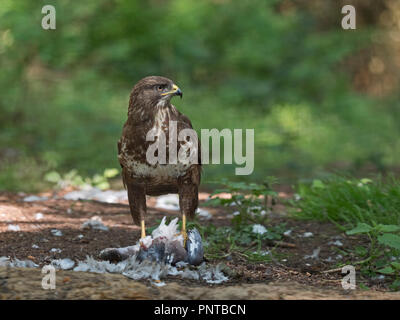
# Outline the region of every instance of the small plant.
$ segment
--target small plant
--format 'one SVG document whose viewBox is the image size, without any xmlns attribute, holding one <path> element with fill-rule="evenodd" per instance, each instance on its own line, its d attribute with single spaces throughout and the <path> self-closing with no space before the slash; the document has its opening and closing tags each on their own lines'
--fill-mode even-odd
<svg viewBox="0 0 400 320">
<path fill-rule="evenodd" d="M 368 249 L 360 246 L 355 249 L 355 253 L 358 255 L 367 258 L 357 263 L 365 266 L 363 270 L 363 273 L 371 274 L 376 272 L 381 274 L 394 276 L 395 279 L 390 288 L 398 290 L 400 287 L 400 262 L 391 261 L 392 257 L 399 256 L 400 250 L 400 236 L 395 233 L 400 231 L 400 226 L 396 225 L 390 225 L 376 224 L 372 226 L 365 223 L 359 223 L 356 227 L 346 232 L 347 235 L 355 235 L 364 234 L 368 236 L 370 244 Z"/>
<path fill-rule="evenodd" d="M 69 186 L 81 188 L 88 187 L 95 187 L 103 190 L 111 188 L 108 180 L 118 175 L 119 173 L 118 169 L 113 168 L 111 169 L 105 169 L 103 174 L 96 174 L 91 178 L 88 177 L 84 178 L 78 174 L 78 171 L 74 169 L 63 175 L 55 171 L 48 172 L 45 176 L 44 179 L 49 182 L 56 184 L 60 188 L 64 188 Z"/>
<path fill-rule="evenodd" d="M 212 225 L 202 228 L 201 233 L 206 239 L 206 253 L 209 258 L 221 258 L 235 255 L 244 258 L 249 261 L 270 261 L 272 252 L 263 249 L 266 245 L 274 245 L 276 241 L 281 240 L 283 232 L 285 231 L 284 224 L 266 227 L 269 212 L 277 197 L 277 193 L 271 189 L 276 182 L 276 178 L 270 177 L 262 184 L 238 182 L 230 182 L 225 179 L 218 183 L 224 186 L 215 190 L 206 204 L 212 206 L 224 206 L 229 208 L 233 213 L 232 226 L 220 227 L 218 228 Z"/>
<path fill-rule="evenodd" d="M 370 259 L 378 258 L 383 251 L 381 246 L 396 250 L 400 250 L 400 236 L 393 233 L 400 231 L 400 226 L 394 225 L 385 225 L 379 224 L 372 226 L 368 224 L 364 223 L 359 223 L 356 227 L 346 232 L 347 235 L 366 234 L 370 241 L 369 253 Z M 358 249 L 359 253 L 366 254 L 360 249 Z"/>
<path fill-rule="evenodd" d="M 400 250 L 400 203 L 400 182 L 394 178 L 388 178 L 383 180 L 380 176 L 373 180 L 368 178 L 361 179 L 339 176 L 333 176 L 323 180 L 314 180 L 310 183 L 301 183 L 297 188 L 297 195 L 289 203 L 293 206 L 293 216 L 303 219 L 309 219 L 332 222 L 348 235 L 365 235 L 369 241 L 367 246 L 357 245 L 348 255 L 362 258 L 357 262 L 348 261 L 349 263 L 361 266 L 361 274 L 370 277 L 375 277 L 378 273 L 396 277 L 390 288 L 400 289 L 398 262 L 393 260 L 399 256 Z"/>
<path fill-rule="evenodd" d="M 248 261 L 260 262 L 270 261 L 275 250 L 267 250 L 265 246 L 275 246 L 275 241 L 281 240 L 285 227 L 284 223 L 279 225 L 270 227 L 263 232 L 264 233 L 255 232 L 254 225 L 245 225 L 240 228 L 234 228 L 229 226 L 217 227 L 211 225 L 201 228 L 201 232 L 203 239 L 207 239 L 204 244 L 207 258 L 212 259 L 218 259 L 235 256 L 244 258 Z"/>
<path fill-rule="evenodd" d="M 264 224 L 267 220 L 268 204 L 268 200 L 271 199 L 271 203 L 274 203 L 277 197 L 277 193 L 271 188 L 276 182 L 275 177 L 268 177 L 266 181 L 262 184 L 239 182 L 231 182 L 224 179 L 219 182 L 224 186 L 215 190 L 211 195 L 211 199 L 207 201 L 206 205 L 220 205 L 234 209 L 235 215 L 232 221 L 234 226 L 238 227 L 243 224 L 250 223 Z M 221 197 L 220 194 L 229 194 L 229 197 Z"/>
</svg>

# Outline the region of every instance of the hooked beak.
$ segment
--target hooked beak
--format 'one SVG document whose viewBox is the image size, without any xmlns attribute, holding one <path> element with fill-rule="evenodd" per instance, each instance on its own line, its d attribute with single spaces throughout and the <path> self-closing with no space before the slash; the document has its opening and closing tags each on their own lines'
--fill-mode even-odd
<svg viewBox="0 0 400 320">
<path fill-rule="evenodd" d="M 181 97 L 182 99 L 183 95 L 183 94 L 181 90 L 178 86 L 174 84 L 172 89 L 173 90 L 160 94 L 164 96 L 167 95 L 176 95 Z"/>
</svg>

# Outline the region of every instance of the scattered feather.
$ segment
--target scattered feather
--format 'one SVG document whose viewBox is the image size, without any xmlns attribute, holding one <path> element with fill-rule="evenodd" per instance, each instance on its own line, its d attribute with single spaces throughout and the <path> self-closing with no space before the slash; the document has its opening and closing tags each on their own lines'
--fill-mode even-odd
<svg viewBox="0 0 400 320">
<path fill-rule="evenodd" d="M 206 220 L 208 220 L 212 218 L 212 216 L 209 211 L 206 210 L 201 208 L 198 208 L 196 211 L 196 212 L 200 218 L 202 218 Z"/>
<path fill-rule="evenodd" d="M 296 193 L 295 195 L 294 193 L 294 200 L 296 201 L 300 201 L 301 200 L 301 196 L 300 195 Z"/>
<path fill-rule="evenodd" d="M 15 225 L 12 224 L 8 225 L 7 229 L 10 231 L 12 231 L 16 232 L 20 231 L 20 229 L 19 225 Z"/>
<path fill-rule="evenodd" d="M 305 238 L 313 237 L 313 233 L 311 232 L 306 232 L 301 236 Z"/>
<path fill-rule="evenodd" d="M 44 215 L 40 212 L 39 212 L 35 214 L 35 218 L 36 220 L 40 220 L 43 219 Z"/>
<path fill-rule="evenodd" d="M 259 224 L 255 224 L 254 226 L 253 224 L 252 231 L 254 233 L 259 234 L 261 235 L 267 232 L 267 230 L 264 226 Z"/>
<path fill-rule="evenodd" d="M 255 251 L 252 253 L 257 254 L 258 254 L 262 256 L 265 256 L 270 254 L 270 251 L 266 250 L 262 250 L 264 251 Z"/>
<path fill-rule="evenodd" d="M 152 233 L 152 238 L 155 239 L 162 237 L 163 237 L 170 241 L 175 238 L 177 233 L 178 233 L 178 218 L 174 218 L 167 226 L 166 223 L 166 217 L 163 217 L 163 218 L 160 224 Z M 183 242 L 183 238 L 180 234 L 177 239 Z"/>
<path fill-rule="evenodd" d="M 65 194 L 63 198 L 67 200 L 71 200 L 75 201 L 80 200 L 94 200 L 107 203 L 114 203 L 125 202 L 128 200 L 126 191 L 124 190 L 114 191 L 116 190 L 109 190 L 103 191 L 97 188 L 87 187 L 80 190 L 73 191 Z M 69 213 L 73 211 L 72 210 L 70 212 L 66 211 Z"/>
<path fill-rule="evenodd" d="M 283 234 L 285 236 L 290 236 L 292 232 L 292 230 L 288 229 L 290 230 L 285 231 Z"/>
<path fill-rule="evenodd" d="M 342 245 L 343 247 L 343 243 L 339 240 L 335 240 L 337 241 L 331 241 L 327 244 L 329 244 L 341 247 Z"/>
<path fill-rule="evenodd" d="M 0 267 L 22 268 L 36 268 L 39 266 L 30 260 L 20 260 L 16 258 L 15 257 L 12 261 L 9 257 L 2 256 L 4 257 L 0 257 Z"/>
<path fill-rule="evenodd" d="M 304 256 L 304 259 L 317 259 L 315 260 L 319 259 L 319 254 L 321 249 L 319 248 L 315 248 L 317 249 L 314 249 L 312 254 L 310 255 L 308 255 Z"/>
<path fill-rule="evenodd" d="M 155 281 L 153 282 L 152 283 L 152 284 L 158 287 L 162 287 L 166 285 L 166 283 L 164 282 L 159 281 Z"/>
<path fill-rule="evenodd" d="M 63 236 L 63 234 L 60 230 L 56 229 L 52 229 L 51 232 L 53 236 L 55 236 L 59 237 Z"/>
<path fill-rule="evenodd" d="M 47 197 L 38 197 L 40 196 L 30 195 L 32 196 L 28 196 L 24 198 L 23 199 L 24 202 L 31 202 L 40 201 L 44 201 L 50 199 Z"/>
<path fill-rule="evenodd" d="M 66 259 L 56 259 L 51 261 L 51 264 L 58 269 L 67 270 L 71 269 L 74 267 L 75 263 L 74 261 L 68 258 L 64 258 Z"/>
<path fill-rule="evenodd" d="M 110 229 L 108 227 L 104 225 L 100 217 L 96 216 L 93 217 L 82 224 L 81 228 L 84 229 L 91 229 L 107 231 Z"/>
</svg>

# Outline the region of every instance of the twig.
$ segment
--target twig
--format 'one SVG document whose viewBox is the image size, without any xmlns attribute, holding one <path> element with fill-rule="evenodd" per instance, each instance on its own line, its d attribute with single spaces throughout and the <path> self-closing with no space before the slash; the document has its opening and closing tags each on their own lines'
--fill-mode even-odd
<svg viewBox="0 0 400 320">
<path fill-rule="evenodd" d="M 324 271 L 321 271 L 321 273 L 333 273 L 337 272 L 342 271 L 343 266 L 341 267 L 332 269 Z M 360 262 L 356 263 L 358 262 L 352 264 L 355 265 L 360 264 Z M 357 270 L 360 268 L 358 266 L 354 268 Z"/>
<path fill-rule="evenodd" d="M 295 244 L 281 241 L 275 241 L 273 242 L 274 246 L 288 248 L 296 248 L 296 245 Z"/>
<path fill-rule="evenodd" d="M 342 270 L 342 267 L 337 268 L 331 269 L 329 270 L 321 271 L 321 273 L 327 273 L 325 274 L 329 273 L 333 273 L 338 272 Z"/>
</svg>

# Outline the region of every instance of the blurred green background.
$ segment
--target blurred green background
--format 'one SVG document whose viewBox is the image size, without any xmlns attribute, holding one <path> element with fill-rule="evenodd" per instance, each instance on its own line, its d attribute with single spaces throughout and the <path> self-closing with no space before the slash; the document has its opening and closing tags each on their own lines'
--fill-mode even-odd
<svg viewBox="0 0 400 320">
<path fill-rule="evenodd" d="M 397 1 L 259 0 L 158 0 L 146 1 L 132 0 L 60 1 L 1 0 L 0 12 L 0 189 L 33 191 L 46 188 L 42 175 L 53 170 L 63 173 L 75 168 L 80 174 L 90 176 L 107 168 L 118 168 L 116 144 L 126 117 L 130 90 L 137 81 L 146 75 L 162 75 L 173 79 L 184 92 L 184 100 L 175 99 L 174 104 L 191 119 L 196 130 L 203 128 L 254 128 L 256 156 L 254 175 L 237 177 L 232 166 L 210 165 L 205 168 L 205 181 L 221 178 L 261 181 L 268 175 L 275 175 L 283 181 L 322 175 L 335 169 L 355 173 L 395 171 L 400 161 L 400 103 L 399 99 L 400 51 L 400 5 Z M 344 31 L 341 27 L 341 7 L 352 3 L 357 9 L 357 30 Z M 53 4 L 57 11 L 57 30 L 41 29 L 41 8 L 46 4 Z"/>
</svg>

